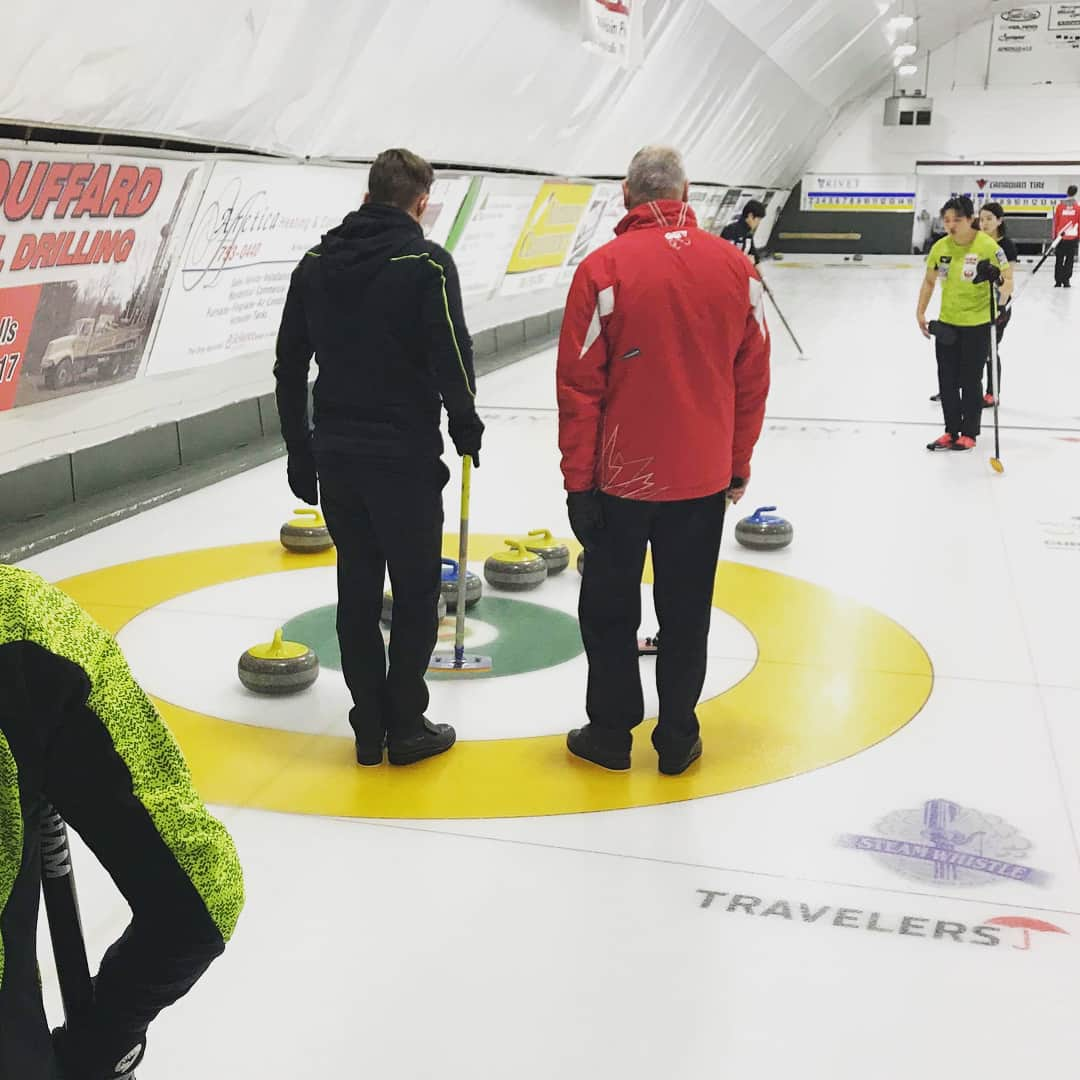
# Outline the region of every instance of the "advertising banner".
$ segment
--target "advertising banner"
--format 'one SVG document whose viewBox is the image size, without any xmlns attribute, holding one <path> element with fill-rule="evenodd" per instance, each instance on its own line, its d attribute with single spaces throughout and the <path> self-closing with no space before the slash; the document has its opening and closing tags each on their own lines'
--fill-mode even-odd
<svg viewBox="0 0 1080 1080">
<path fill-rule="evenodd" d="M 472 211 L 453 252 L 461 281 L 463 294 L 474 300 L 490 296 L 498 289 L 506 271 L 508 263 L 516 249 L 531 208 L 535 203 L 541 184 L 539 180 L 511 177 L 484 177 Z"/>
<path fill-rule="evenodd" d="M 472 176 L 461 176 L 436 179 L 431 189 L 428 207 L 421 223 L 426 237 L 445 248 L 459 212 L 468 194 L 472 180 Z"/>
<path fill-rule="evenodd" d="M 146 373 L 155 376 L 221 362 L 237 356 L 273 348 L 292 271 L 306 251 L 361 203 L 366 188 L 367 170 L 323 166 L 224 161 L 216 163 L 197 210 L 164 309 Z"/>
<path fill-rule="evenodd" d="M 713 233 L 717 233 L 726 225 L 726 220 L 718 221 L 728 193 L 727 188 L 707 187 L 692 185 L 690 189 L 689 200 L 691 206 L 695 213 L 699 227 Z"/>
<path fill-rule="evenodd" d="M 585 47 L 608 56 L 627 68 L 638 68 L 644 61 L 643 0 L 580 0 L 580 19 L 582 38 Z"/>
<path fill-rule="evenodd" d="M 915 199 L 915 182 L 913 176 L 894 174 L 807 174 L 803 177 L 801 207 L 802 211 L 882 212 L 913 213 Z"/>
<path fill-rule="evenodd" d="M 998 11 L 993 20 L 989 80 L 992 85 L 1024 85 L 1054 83 L 1080 83 L 1080 2 L 1064 3 L 1036 3 L 1020 4 Z"/>
<path fill-rule="evenodd" d="M 559 274 L 559 284 L 568 284 L 582 261 L 593 251 L 615 238 L 615 228 L 626 214 L 625 203 L 621 183 L 598 183 L 592 189 L 589 202 L 580 220 L 564 265 Z"/>
<path fill-rule="evenodd" d="M 745 196 L 741 188 L 734 188 L 724 189 L 716 189 L 719 197 L 710 210 L 710 215 L 705 226 L 712 234 L 719 235 L 726 226 L 738 216 L 742 208 L 751 196 L 748 192 Z"/>
<path fill-rule="evenodd" d="M 184 209 L 204 166 L 192 161 L 32 151 L 0 154 L 0 411 L 128 380 L 139 371 L 183 229 Z"/>
<path fill-rule="evenodd" d="M 976 212 L 987 202 L 999 202 L 1007 215 L 1019 215 L 1029 218 L 1051 218 L 1057 205 L 1064 200 L 1069 186 L 1080 182 L 1076 173 L 1031 173 L 1018 166 L 1005 167 L 979 172 L 975 167 L 940 166 L 936 167 L 921 167 L 918 175 L 916 209 L 912 246 L 915 253 L 926 253 L 934 241 L 945 234 L 940 209 L 947 200 L 957 195 L 964 195 L 972 199 Z"/>
<path fill-rule="evenodd" d="M 552 287 L 558 283 L 560 270 L 570 254 L 579 226 L 586 214 L 593 192 L 593 185 L 558 182 L 544 182 L 540 188 L 509 260 L 501 291 L 505 295 Z"/>
</svg>

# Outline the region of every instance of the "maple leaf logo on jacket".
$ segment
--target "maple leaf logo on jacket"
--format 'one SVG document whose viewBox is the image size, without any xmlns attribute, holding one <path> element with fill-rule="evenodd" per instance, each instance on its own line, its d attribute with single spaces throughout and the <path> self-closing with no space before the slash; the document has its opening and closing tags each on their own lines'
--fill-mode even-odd
<svg viewBox="0 0 1080 1080">
<path fill-rule="evenodd" d="M 649 470 L 656 459 L 652 456 L 632 461 L 626 461 L 622 453 L 615 449 L 620 427 L 616 427 L 605 443 L 602 462 L 603 477 L 602 488 L 606 493 L 618 497 L 636 499 L 657 498 L 665 489 L 655 490 L 654 473 Z"/>
<path fill-rule="evenodd" d="M 588 255 L 577 267 L 567 299 L 556 368 L 560 445 L 565 486 L 571 493 L 596 489 L 622 499 L 664 502 L 710 497 L 727 488 L 733 476 L 749 479 L 752 452 L 761 430 L 769 381 L 770 342 L 764 314 L 762 284 L 750 260 L 727 241 L 701 230 L 691 206 L 679 199 L 639 203 L 619 222 L 613 239 Z"/>
</svg>

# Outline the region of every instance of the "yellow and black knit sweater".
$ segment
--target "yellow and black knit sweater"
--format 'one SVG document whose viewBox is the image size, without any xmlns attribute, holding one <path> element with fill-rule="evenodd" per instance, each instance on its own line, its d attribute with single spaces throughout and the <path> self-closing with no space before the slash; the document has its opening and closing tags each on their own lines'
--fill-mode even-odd
<svg viewBox="0 0 1080 1080">
<path fill-rule="evenodd" d="M 0 915 L 8 901 L 22 862 L 24 837 L 17 762 L 4 729 L 9 725 L 34 723 L 37 716 L 52 716 L 74 705 L 88 709 L 100 722 L 131 777 L 131 791 L 145 809 L 165 846 L 193 885 L 225 942 L 231 937 L 243 904 L 243 881 L 235 846 L 222 825 L 208 813 L 196 792 L 181 751 L 148 697 L 135 681 L 115 640 L 61 591 L 31 572 L 0 564 Z M 0 937 L 0 986 L 4 975 L 4 943 Z"/>
</svg>

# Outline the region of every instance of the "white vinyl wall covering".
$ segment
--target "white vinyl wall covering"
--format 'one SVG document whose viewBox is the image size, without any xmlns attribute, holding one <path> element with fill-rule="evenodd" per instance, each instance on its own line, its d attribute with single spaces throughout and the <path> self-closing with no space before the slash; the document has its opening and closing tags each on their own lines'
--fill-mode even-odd
<svg viewBox="0 0 1080 1080">
<path fill-rule="evenodd" d="M 62 19 L 50 5 L 21 6 L 5 26 L 8 60 L 0 77 L 0 117 L 28 123 L 50 123 L 192 139 L 294 156 L 368 159 L 388 145 L 408 145 L 436 161 L 568 174 L 620 175 L 640 144 L 664 141 L 681 146 L 696 181 L 788 186 L 835 110 L 891 73 L 887 17 L 899 8 L 895 0 L 648 0 L 645 9 L 646 61 L 633 73 L 581 47 L 576 0 L 185 0 L 147 0 L 122 5 L 65 5 Z M 906 0 L 926 8 L 919 25 L 924 49 L 941 42 L 926 40 L 989 12 L 991 0 Z"/>
</svg>

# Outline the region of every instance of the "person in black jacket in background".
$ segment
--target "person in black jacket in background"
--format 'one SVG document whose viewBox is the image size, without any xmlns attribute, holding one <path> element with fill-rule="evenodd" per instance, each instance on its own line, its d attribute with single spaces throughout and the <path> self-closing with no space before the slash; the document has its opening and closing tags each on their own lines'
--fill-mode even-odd
<svg viewBox="0 0 1080 1080">
<path fill-rule="evenodd" d="M 424 678 L 437 637 L 443 519 L 442 492 L 450 473 L 442 461 L 441 406 L 445 405 L 455 449 L 478 465 L 483 425 L 475 410 L 475 374 L 456 267 L 447 251 L 425 239 L 421 225 L 434 177 L 430 164 L 407 150 L 393 149 L 382 152 L 371 167 L 365 202 L 306 255 L 293 273 L 279 331 L 275 374 L 282 431 L 287 446 L 289 486 L 299 499 L 322 506 L 338 557 L 338 630 L 343 672 L 354 702 L 350 715 L 359 765 L 381 765 L 385 744 L 391 764 L 407 765 L 450 749 L 457 736 L 450 725 L 431 723 L 424 714 L 430 700 Z M 394 600 L 388 667 L 380 625 L 384 579 L 388 567 Z M 313 393 L 313 431 L 307 411 L 308 373 L 313 353 L 319 370 Z"/>
<path fill-rule="evenodd" d="M 996 202 L 988 202 L 983 204 L 979 214 L 980 230 L 998 242 L 1010 265 L 1017 266 L 1019 257 L 1016 245 L 1007 233 L 1004 210 L 1001 204 Z M 984 407 L 992 407 L 995 403 L 994 399 L 995 393 L 1000 400 L 1001 374 L 1001 359 L 999 351 L 997 367 L 996 380 L 992 372 L 992 356 L 987 357 L 987 388 L 984 397 Z M 995 331 L 999 345 L 1012 316 L 1011 296 L 1008 296 L 1004 304 L 999 303 Z M 1000 288 L 997 294 L 1000 302 Z"/>
<path fill-rule="evenodd" d="M 756 265 L 761 261 L 753 241 L 753 236 L 766 214 L 766 206 L 758 200 L 751 199 L 744 207 L 740 216 L 728 224 L 721 232 L 721 237 L 742 250 Z"/>
</svg>

